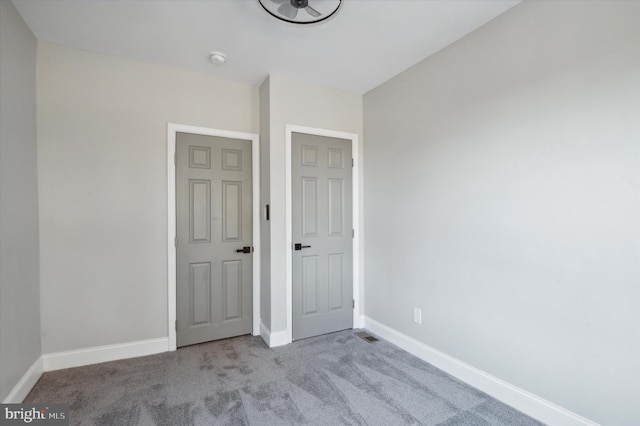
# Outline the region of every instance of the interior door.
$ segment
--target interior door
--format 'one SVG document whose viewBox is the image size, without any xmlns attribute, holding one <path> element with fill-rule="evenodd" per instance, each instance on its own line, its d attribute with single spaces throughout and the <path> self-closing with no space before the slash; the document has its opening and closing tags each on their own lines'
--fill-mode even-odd
<svg viewBox="0 0 640 426">
<path fill-rule="evenodd" d="M 352 222 L 352 160 L 350 140 L 298 133 L 292 133 L 292 232 L 293 244 L 292 331 L 294 340 L 346 329 L 353 327 Z"/>
<path fill-rule="evenodd" d="M 177 347 L 250 333 L 252 326 L 252 216 L 251 141 L 184 133 L 178 133 L 176 139 L 176 182 L 177 260 L 176 317 Z"/>
</svg>

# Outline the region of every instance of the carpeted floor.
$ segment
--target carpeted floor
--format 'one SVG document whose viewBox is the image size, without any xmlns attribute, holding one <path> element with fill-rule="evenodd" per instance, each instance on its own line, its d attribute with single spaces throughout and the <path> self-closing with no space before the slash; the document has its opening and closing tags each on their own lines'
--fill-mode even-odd
<svg viewBox="0 0 640 426">
<path fill-rule="evenodd" d="M 297 425 L 303 424 L 322 425 L 541 425 L 534 420 L 454 378 L 385 341 L 367 342 L 349 330 L 299 341 L 287 346 L 269 349 L 259 337 L 245 336 L 182 348 L 173 352 L 45 373 L 24 401 L 34 403 L 68 403 L 72 425 Z"/>
</svg>

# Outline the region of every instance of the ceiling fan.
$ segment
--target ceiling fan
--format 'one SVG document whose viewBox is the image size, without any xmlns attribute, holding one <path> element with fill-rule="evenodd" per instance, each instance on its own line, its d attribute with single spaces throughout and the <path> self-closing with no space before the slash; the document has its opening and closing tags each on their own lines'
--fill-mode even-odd
<svg viewBox="0 0 640 426">
<path fill-rule="evenodd" d="M 327 19 L 337 12 L 343 0 L 258 0 L 261 6 L 271 15 L 281 20 L 292 23 L 301 24 L 307 24 L 319 22 Z"/>
</svg>

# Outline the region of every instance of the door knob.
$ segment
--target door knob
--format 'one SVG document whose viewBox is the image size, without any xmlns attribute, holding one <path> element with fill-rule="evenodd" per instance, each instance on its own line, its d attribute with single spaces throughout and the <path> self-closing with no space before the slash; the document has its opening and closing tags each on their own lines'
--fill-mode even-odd
<svg viewBox="0 0 640 426">
<path fill-rule="evenodd" d="M 308 245 L 303 245 L 300 243 L 295 243 L 294 245 L 294 249 L 296 250 L 300 250 L 304 248 L 309 248 L 312 246 Z"/>
<path fill-rule="evenodd" d="M 237 253 L 251 253 L 253 251 L 253 247 L 249 246 L 246 246 L 241 249 L 236 250 Z"/>
</svg>

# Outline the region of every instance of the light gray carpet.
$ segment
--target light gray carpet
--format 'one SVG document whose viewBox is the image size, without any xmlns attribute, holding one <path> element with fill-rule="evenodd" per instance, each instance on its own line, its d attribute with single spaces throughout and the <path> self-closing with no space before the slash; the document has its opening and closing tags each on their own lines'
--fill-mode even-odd
<svg viewBox="0 0 640 426">
<path fill-rule="evenodd" d="M 245 336 L 186 347 L 173 352 L 45 373 L 24 402 L 70 403 L 71 425 L 298 425 L 302 424 L 325 425 L 541 425 L 534 420 L 454 378 L 383 340 L 369 344 L 349 330 L 299 341 L 287 346 L 269 349 L 259 337 Z"/>
</svg>

